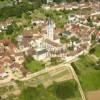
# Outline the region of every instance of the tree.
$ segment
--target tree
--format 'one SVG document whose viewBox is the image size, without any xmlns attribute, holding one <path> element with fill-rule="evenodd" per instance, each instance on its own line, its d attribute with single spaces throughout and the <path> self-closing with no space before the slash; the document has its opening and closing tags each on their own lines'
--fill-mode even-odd
<svg viewBox="0 0 100 100">
<path fill-rule="evenodd" d="M 12 25 L 9 25 L 6 31 L 7 36 L 8 35 L 12 35 L 14 31 Z"/>
<path fill-rule="evenodd" d="M 74 69 L 77 75 L 78 74 L 79 75 L 80 74 L 80 70 L 79 70 L 74 62 L 72 62 L 71 65 Z"/>
<path fill-rule="evenodd" d="M 46 4 L 47 2 L 47 0 L 41 0 L 43 4 Z"/>
<path fill-rule="evenodd" d="M 15 22 L 12 23 L 12 24 L 7 27 L 6 34 L 11 35 L 15 32 L 20 30 L 19 29 L 19 28 Z"/>
<path fill-rule="evenodd" d="M 80 2 L 82 0 L 76 0 L 76 2 Z"/>
<path fill-rule="evenodd" d="M 17 4 L 19 4 L 19 0 L 16 0 Z"/>
<path fill-rule="evenodd" d="M 12 24 L 8 26 L 6 31 L 5 36 L 7 39 L 7 36 L 10 37 L 11 41 L 16 44 L 17 42 L 16 38 L 19 33 L 21 29 L 21 27 L 20 29 L 14 21 Z"/>
<path fill-rule="evenodd" d="M 95 52 L 95 48 L 91 48 L 89 51 L 90 54 L 93 54 Z"/>
<path fill-rule="evenodd" d="M 20 18 L 22 14 L 28 12 L 29 11 L 33 11 L 33 10 L 38 8 L 41 6 L 39 5 L 40 3 L 39 0 L 36 1 L 36 0 L 35 1 L 34 3 L 28 3 L 24 2 L 14 6 L 15 7 L 11 6 L 7 6 L 3 8 L 0 9 L 0 19 L 7 19 L 9 17 L 15 17 L 13 16 Z M 38 3 L 38 2 L 39 2 L 39 3 Z"/>
<path fill-rule="evenodd" d="M 97 62 L 97 64 L 100 68 L 100 58 Z"/>
<path fill-rule="evenodd" d="M 100 43 L 100 39 L 98 39 L 99 44 Z"/>
<path fill-rule="evenodd" d="M 63 43 L 69 43 L 70 41 L 67 37 L 63 36 L 60 37 L 60 42 Z"/>
<path fill-rule="evenodd" d="M 58 3 L 65 2 L 81 2 L 83 0 L 54 0 L 54 2 Z"/>
<path fill-rule="evenodd" d="M 96 34 L 94 32 L 91 36 L 91 42 L 94 43 L 96 42 Z"/>
<path fill-rule="evenodd" d="M 52 93 L 51 93 L 46 90 L 46 88 L 45 88 L 41 85 L 40 85 L 36 87 L 26 87 L 22 90 L 21 95 L 20 95 L 18 100 L 57 100 L 56 96 L 53 96 Z M 31 85 L 32 85 L 32 84 L 31 83 Z"/>
<path fill-rule="evenodd" d="M 85 2 L 89 2 L 91 0 L 85 0 Z"/>
<path fill-rule="evenodd" d="M 100 59 L 98 60 L 97 60 L 95 69 L 98 70 L 100 70 Z"/>
<path fill-rule="evenodd" d="M 37 8 L 41 7 L 42 3 L 42 1 L 40 0 L 28 0 L 33 3 L 35 8 Z"/>
<path fill-rule="evenodd" d="M 90 27 L 93 27 L 93 23 L 91 18 L 89 17 L 87 18 L 88 24 Z"/>
<path fill-rule="evenodd" d="M 74 36 L 73 35 L 70 39 L 72 44 L 72 49 L 74 49 L 74 42 L 80 41 L 78 40 L 80 39 Z"/>
<path fill-rule="evenodd" d="M 51 59 L 51 63 L 52 65 L 56 65 L 61 62 L 61 59 L 58 57 L 52 57 Z"/>
<path fill-rule="evenodd" d="M 59 3 L 60 3 L 64 0 L 54 0 L 54 2 Z"/>
<path fill-rule="evenodd" d="M 72 80 L 67 81 L 58 83 L 55 82 L 54 85 L 49 86 L 48 89 L 49 91 L 53 93 L 53 94 L 57 96 L 58 100 L 66 100 L 71 97 L 74 97 L 75 95 L 75 91 L 77 91 L 78 87 L 77 89 L 77 85 L 76 81 Z"/>
</svg>

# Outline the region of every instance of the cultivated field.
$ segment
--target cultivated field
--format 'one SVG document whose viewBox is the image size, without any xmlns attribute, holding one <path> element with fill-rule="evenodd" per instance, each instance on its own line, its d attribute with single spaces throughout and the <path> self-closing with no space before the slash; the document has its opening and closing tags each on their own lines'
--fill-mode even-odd
<svg viewBox="0 0 100 100">
<path fill-rule="evenodd" d="M 87 96 L 86 94 L 87 97 L 87 100 L 100 100 L 100 90 L 96 91 L 91 91 L 87 92 Z"/>
</svg>

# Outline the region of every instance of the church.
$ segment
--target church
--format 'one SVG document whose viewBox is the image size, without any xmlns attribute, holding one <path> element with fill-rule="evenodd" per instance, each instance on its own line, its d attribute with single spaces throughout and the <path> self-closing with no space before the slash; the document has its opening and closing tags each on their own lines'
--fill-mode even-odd
<svg viewBox="0 0 100 100">
<path fill-rule="evenodd" d="M 33 57 L 34 59 L 39 60 L 43 60 L 53 57 L 62 57 L 62 56 L 65 51 L 65 46 L 60 43 L 59 33 L 59 29 L 58 32 L 58 34 L 55 30 L 57 29 L 55 24 L 49 17 L 48 20 L 47 20 L 45 25 L 42 27 L 45 27 L 43 32 L 33 32 L 33 30 L 31 29 L 27 29 L 23 30 L 23 33 L 21 37 L 20 35 L 18 39 L 17 39 L 20 51 L 26 53 L 24 54 L 29 55 Z"/>
<path fill-rule="evenodd" d="M 65 46 L 64 46 L 60 43 L 60 39 L 58 35 L 59 34 L 54 33 L 54 31 L 56 26 L 54 22 L 49 18 L 47 22 L 46 32 L 47 33 L 42 35 L 44 36 L 40 38 L 42 38 L 40 42 L 37 42 L 41 44 L 38 44 L 38 45 L 42 44 L 40 45 L 42 46 L 38 46 L 36 50 L 37 53 L 34 55 L 34 58 L 38 60 L 41 60 L 52 57 L 62 57 L 62 56 L 65 51 Z"/>
</svg>

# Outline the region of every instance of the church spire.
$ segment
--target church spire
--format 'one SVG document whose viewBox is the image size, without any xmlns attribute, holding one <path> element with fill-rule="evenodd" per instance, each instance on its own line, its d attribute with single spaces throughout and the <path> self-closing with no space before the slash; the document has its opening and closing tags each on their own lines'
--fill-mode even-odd
<svg viewBox="0 0 100 100">
<path fill-rule="evenodd" d="M 53 40 L 54 32 L 53 34 L 54 30 L 54 23 L 53 22 L 49 17 L 48 21 L 47 34 L 48 38 L 51 40 Z"/>
</svg>

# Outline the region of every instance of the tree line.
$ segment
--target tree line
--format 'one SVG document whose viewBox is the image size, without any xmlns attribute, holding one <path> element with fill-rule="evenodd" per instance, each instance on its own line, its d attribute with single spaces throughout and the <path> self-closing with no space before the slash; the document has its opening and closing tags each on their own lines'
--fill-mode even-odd
<svg viewBox="0 0 100 100">
<path fill-rule="evenodd" d="M 0 9 L 0 19 L 7 19 L 9 17 L 15 17 L 13 16 L 18 17 L 20 18 L 21 17 L 23 13 L 25 13 L 29 11 L 31 11 L 40 7 L 41 6 L 41 2 L 38 2 L 42 0 L 40 0 L 34 0 L 34 2 L 32 3 L 23 2 L 18 4 L 19 5 L 7 6 Z"/>
<path fill-rule="evenodd" d="M 7 19 L 5 18 L 16 16 L 17 17 L 21 17 L 22 14 L 28 12 L 26 11 L 31 11 L 35 9 L 37 9 L 43 5 L 41 4 L 46 4 L 47 2 L 47 0 L 22 0 L 21 4 L 20 1 L 21 0 L 0 0 L 0 2 L 7 1 L 9 4 L 9 1 L 16 2 L 16 3 L 13 3 L 13 6 L 8 6 L 0 9 L 0 19 Z M 54 0 L 52 1 L 57 3 L 66 2 L 72 2 L 76 1 L 79 2 L 83 0 Z M 84 0 L 87 1 L 89 0 Z M 17 3 L 17 5 L 15 4 Z"/>
<path fill-rule="evenodd" d="M 47 0 L 0 0 L 1 1 L 12 1 L 17 3 L 18 4 L 21 2 L 19 1 L 26 2 L 35 2 L 45 4 L 47 3 Z M 87 2 L 90 1 L 94 1 L 92 0 L 54 0 L 52 1 L 57 3 L 66 2 L 79 2 L 83 1 Z"/>
</svg>

